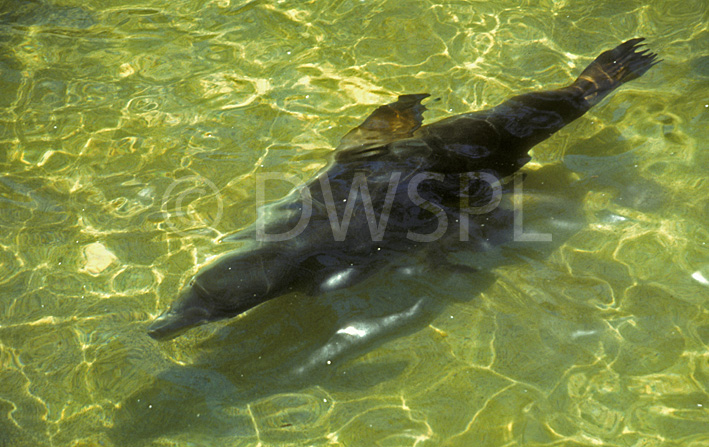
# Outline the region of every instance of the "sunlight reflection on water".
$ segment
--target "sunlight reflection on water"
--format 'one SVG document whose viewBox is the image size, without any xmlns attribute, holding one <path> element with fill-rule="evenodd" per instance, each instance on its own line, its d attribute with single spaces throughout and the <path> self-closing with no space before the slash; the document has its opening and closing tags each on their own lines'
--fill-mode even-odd
<svg viewBox="0 0 709 447">
<path fill-rule="evenodd" d="M 145 1 L 141 3 L 7 2 L 0 13 L 0 288 L 0 445 L 432 445 L 702 445 L 708 442 L 709 319 L 707 282 L 706 178 L 707 76 L 705 2 L 543 2 L 522 6 L 512 2 L 251 2 Z M 424 269 L 403 265 L 350 289 L 306 302 L 300 297 L 284 297 L 230 322 L 201 328 L 173 342 L 156 344 L 145 335 L 146 323 L 172 303 L 182 283 L 208 258 L 233 248 L 214 239 L 249 225 L 256 217 L 254 193 L 258 172 L 276 172 L 310 179 L 325 165 L 340 137 L 377 107 L 404 93 L 431 92 L 426 121 L 493 105 L 517 92 L 565 85 L 601 51 L 641 34 L 664 61 L 641 79 L 617 91 L 592 112 L 535 149 L 524 185 L 531 227 L 563 236 L 554 247 L 515 247 L 476 257 L 473 253 L 453 253 L 471 272 Z M 334 361 L 316 349 L 332 334 L 357 338 L 383 326 L 381 316 L 337 328 L 337 312 L 390 311 L 392 301 L 410 310 L 426 297 L 419 326 L 398 328 L 381 341 L 364 340 L 358 354 Z M 273 182 L 268 199 L 283 197 L 293 185 Z M 208 183 L 175 184 L 185 179 L 205 179 Z"/>
</svg>

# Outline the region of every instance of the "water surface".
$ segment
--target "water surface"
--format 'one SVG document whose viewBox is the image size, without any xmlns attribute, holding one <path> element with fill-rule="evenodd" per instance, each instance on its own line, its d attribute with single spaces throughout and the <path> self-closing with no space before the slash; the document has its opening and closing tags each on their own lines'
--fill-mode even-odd
<svg viewBox="0 0 709 447">
<path fill-rule="evenodd" d="M 709 204 L 707 133 L 709 122 L 709 4 L 705 1 L 538 1 L 273 1 L 7 1 L 0 6 L 0 446 L 235 446 L 239 445 L 448 446 L 697 446 L 709 444 Z M 568 84 L 600 52 L 639 35 L 665 60 L 534 150 L 525 181 L 525 214 L 530 228 L 553 235 L 552 243 L 506 245 L 481 256 L 461 250 L 450 256 L 459 264 L 477 269 L 447 269 L 417 258 L 415 275 L 382 273 L 350 289 L 315 298 L 290 296 L 265 304 L 236 321 L 201 327 L 172 342 L 156 343 L 145 335 L 146 324 L 170 304 L 184 281 L 212 255 L 234 248 L 215 239 L 249 225 L 256 217 L 255 185 L 258 172 L 283 172 L 308 180 L 325 166 L 340 137 L 397 94 L 431 92 L 426 121 L 491 106 L 516 93 Z M 421 301 L 424 310 L 416 321 L 395 326 L 336 360 L 308 363 L 314 353 L 347 318 L 403 313 Z M 269 185 L 268 198 L 285 196 L 291 185 L 278 181 Z"/>
</svg>

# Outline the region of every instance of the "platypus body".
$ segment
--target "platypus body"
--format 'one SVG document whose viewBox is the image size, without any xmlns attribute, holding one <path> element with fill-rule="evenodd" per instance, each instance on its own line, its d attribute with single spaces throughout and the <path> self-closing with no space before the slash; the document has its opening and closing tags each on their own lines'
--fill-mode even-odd
<svg viewBox="0 0 709 447">
<path fill-rule="evenodd" d="M 149 335 L 158 340 L 170 339 L 197 325 L 236 316 L 268 300 L 296 291 L 312 294 L 349 286 L 386 265 L 393 258 L 427 247 L 451 235 L 485 246 L 485 224 L 495 226 L 494 213 L 490 211 L 499 197 L 501 180 L 516 172 L 530 160 L 530 149 L 582 115 L 620 85 L 641 76 L 659 60 L 647 50 L 638 51 L 642 38 L 630 40 L 600 55 L 567 87 L 516 96 L 491 109 L 457 115 L 421 127 L 425 107 L 420 103 L 428 94 L 401 95 L 396 102 L 379 107 L 359 126 L 343 137 L 328 168 L 316 178 L 280 201 L 263 208 L 257 221 L 252 227 L 228 238 L 246 241 L 246 245 L 215 260 L 198 272 L 167 311 L 153 321 L 148 330 Z"/>
</svg>

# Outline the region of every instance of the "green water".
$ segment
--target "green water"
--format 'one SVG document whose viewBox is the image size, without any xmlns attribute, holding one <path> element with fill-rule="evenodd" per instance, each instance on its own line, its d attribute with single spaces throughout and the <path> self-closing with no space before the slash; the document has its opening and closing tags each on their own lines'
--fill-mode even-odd
<svg viewBox="0 0 709 447">
<path fill-rule="evenodd" d="M 707 131 L 709 124 L 709 4 L 706 0 L 642 2 L 630 1 L 310 1 L 0 1 L 0 446 L 235 446 L 239 445 L 442 446 L 709 446 L 709 198 Z M 308 180 L 325 166 L 340 137 L 378 106 L 404 93 L 431 92 L 426 121 L 493 105 L 515 93 L 567 84 L 600 52 L 638 35 L 665 61 L 607 98 L 592 111 L 535 149 L 525 182 L 527 222 L 554 236 L 553 243 L 500 248 L 485 256 L 457 252 L 458 260 L 479 268 L 467 273 L 428 268 L 411 279 L 379 274 L 352 288 L 316 298 L 286 297 L 259 307 L 235 321 L 201 327 L 171 342 L 157 343 L 145 336 L 146 324 L 170 305 L 182 283 L 210 257 L 231 248 L 215 239 L 249 225 L 256 217 L 255 178 L 261 172 L 291 173 Z M 295 377 L 291 372 L 331 335 L 340 303 L 363 308 L 382 298 L 396 304 L 425 299 L 426 319 L 396 330 L 350 355 Z M 290 185 L 275 183 L 267 193 L 272 199 L 286 194 Z"/>
</svg>

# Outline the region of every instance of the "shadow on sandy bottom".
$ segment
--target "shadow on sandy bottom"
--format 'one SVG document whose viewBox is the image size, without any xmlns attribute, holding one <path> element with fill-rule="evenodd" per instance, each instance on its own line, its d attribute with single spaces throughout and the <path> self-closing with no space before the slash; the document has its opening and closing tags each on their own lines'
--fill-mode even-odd
<svg viewBox="0 0 709 447">
<path fill-rule="evenodd" d="M 581 209 L 582 199 L 587 192 L 586 182 L 561 165 L 551 165 L 527 174 L 524 181 L 524 209 L 524 232 L 529 233 L 552 233 L 552 242 L 513 242 L 511 211 L 496 222 L 507 222 L 495 231 L 499 244 L 482 253 L 463 243 L 441 247 L 441 259 L 430 262 L 423 256 L 398 262 L 353 287 L 313 297 L 290 295 L 265 303 L 231 322 L 197 345 L 195 350 L 200 353 L 191 365 L 172 364 L 156 374 L 154 380 L 124 400 L 117 410 L 108 436 L 118 446 L 147 445 L 156 438 L 188 435 L 195 439 L 237 438 L 255 435 L 253 418 L 248 409 L 250 404 L 271 396 L 288 393 L 297 396 L 299 390 L 363 390 L 397 377 L 408 367 L 408 362 L 384 357 L 371 364 L 349 361 L 395 338 L 405 336 L 426 326 L 451 303 L 451 295 L 458 301 L 472 300 L 495 282 L 494 268 L 508 264 L 545 259 L 585 225 Z"/>
</svg>

